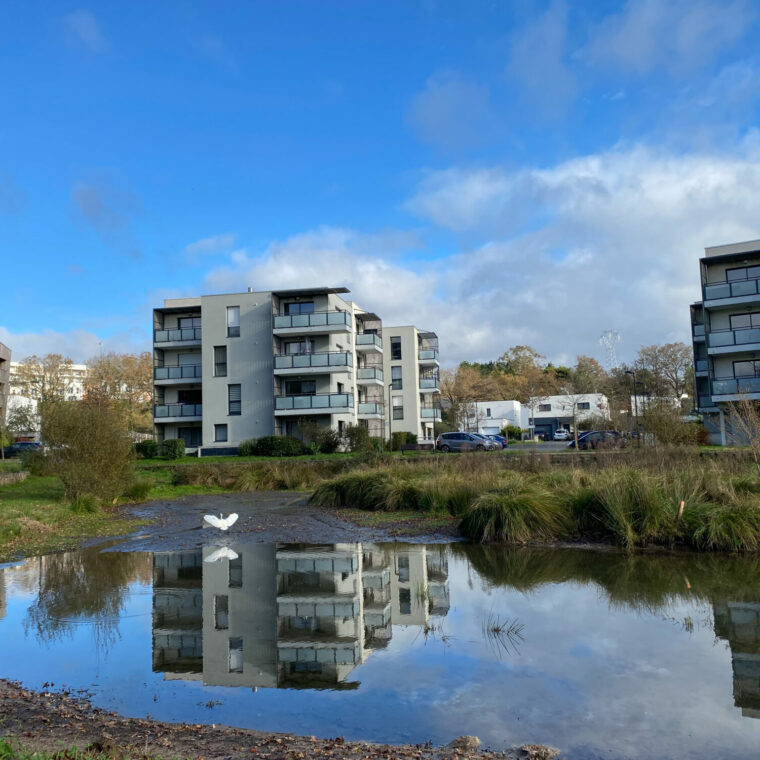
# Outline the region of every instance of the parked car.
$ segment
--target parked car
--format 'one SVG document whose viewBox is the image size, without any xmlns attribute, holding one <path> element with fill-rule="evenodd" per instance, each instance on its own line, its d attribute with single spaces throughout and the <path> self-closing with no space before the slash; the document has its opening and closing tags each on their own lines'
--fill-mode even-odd
<svg viewBox="0 0 760 760">
<path fill-rule="evenodd" d="M 570 440 L 574 437 L 570 431 L 563 428 L 559 428 L 554 432 L 553 439 L 555 441 L 559 441 Z"/>
<path fill-rule="evenodd" d="M 487 434 L 486 437 L 496 442 L 500 445 L 502 449 L 508 447 L 508 440 L 504 437 L 500 435 L 496 434 Z"/>
<path fill-rule="evenodd" d="M 605 431 L 588 431 L 578 436 L 578 450 L 601 449 L 616 449 L 625 446 L 626 442 L 623 436 L 618 431 L 610 430 Z M 572 441 L 568 444 L 568 448 L 575 448 L 575 441 Z"/>
<path fill-rule="evenodd" d="M 445 452 L 479 451 L 492 450 L 498 448 L 496 443 L 478 434 L 460 431 L 440 434 L 436 440 L 436 449 Z"/>
<path fill-rule="evenodd" d="M 495 441 L 488 436 L 484 434 L 476 433 L 471 433 L 476 437 L 481 439 L 486 445 L 486 450 L 499 450 L 502 448 L 501 444 Z"/>
<path fill-rule="evenodd" d="M 3 453 L 6 458 L 10 458 L 18 456 L 28 451 L 39 451 L 43 448 L 40 442 L 30 441 L 19 441 L 3 448 Z"/>
</svg>

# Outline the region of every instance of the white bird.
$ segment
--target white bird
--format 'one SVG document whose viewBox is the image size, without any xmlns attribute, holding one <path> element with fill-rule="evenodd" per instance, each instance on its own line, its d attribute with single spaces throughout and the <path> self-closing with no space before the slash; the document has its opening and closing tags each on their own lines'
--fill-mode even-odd
<svg viewBox="0 0 760 760">
<path fill-rule="evenodd" d="M 204 520 L 212 526 L 224 531 L 228 530 L 238 519 L 238 513 L 232 513 L 224 519 L 221 514 L 217 517 L 214 515 L 204 515 Z"/>
<path fill-rule="evenodd" d="M 239 555 L 229 547 L 220 547 L 206 557 L 204 562 L 209 563 L 213 563 L 223 559 L 233 560 L 238 558 Z"/>
</svg>

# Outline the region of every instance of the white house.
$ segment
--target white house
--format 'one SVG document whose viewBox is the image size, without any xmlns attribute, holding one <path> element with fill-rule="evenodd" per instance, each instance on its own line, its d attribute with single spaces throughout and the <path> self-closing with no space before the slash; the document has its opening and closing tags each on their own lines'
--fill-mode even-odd
<svg viewBox="0 0 760 760">
<path fill-rule="evenodd" d="M 532 428 L 534 435 L 542 436 L 550 440 L 557 429 L 562 428 L 570 430 L 574 424 L 578 424 L 592 418 L 599 418 L 610 419 L 610 411 L 609 402 L 605 394 L 595 393 L 589 394 L 568 394 L 547 396 L 538 398 L 532 398 L 524 407 L 528 413 L 527 427 Z"/>
</svg>

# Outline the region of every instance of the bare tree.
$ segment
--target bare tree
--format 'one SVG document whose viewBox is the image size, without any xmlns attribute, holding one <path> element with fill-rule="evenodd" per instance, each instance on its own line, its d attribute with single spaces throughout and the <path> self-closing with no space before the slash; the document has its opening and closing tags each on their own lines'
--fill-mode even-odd
<svg viewBox="0 0 760 760">
<path fill-rule="evenodd" d="M 60 354 L 48 354 L 42 357 L 34 355 L 25 358 L 18 364 L 12 385 L 18 390 L 19 394 L 35 400 L 41 405 L 64 400 L 71 382 L 73 362 L 70 358 L 64 357 Z"/>
<path fill-rule="evenodd" d="M 692 363 L 692 349 L 681 341 L 662 345 L 643 346 L 639 351 L 636 362 L 636 369 L 646 370 L 649 374 L 651 386 L 650 393 L 656 396 L 671 396 L 679 400 L 686 391 L 688 380 L 688 371 Z"/>
</svg>

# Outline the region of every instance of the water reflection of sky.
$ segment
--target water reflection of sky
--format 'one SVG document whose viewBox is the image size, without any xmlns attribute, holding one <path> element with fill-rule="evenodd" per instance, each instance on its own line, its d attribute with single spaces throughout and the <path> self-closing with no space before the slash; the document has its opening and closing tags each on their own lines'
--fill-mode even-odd
<svg viewBox="0 0 760 760">
<path fill-rule="evenodd" d="M 426 565 L 423 548 L 412 549 L 411 568 L 412 609 L 406 625 L 398 625 L 399 600 L 398 559 L 408 548 L 378 547 L 374 559 L 379 584 L 387 582 L 392 635 L 386 646 L 375 646 L 364 625 L 361 664 L 336 667 L 336 681 L 360 682 L 356 689 L 260 688 L 203 685 L 229 676 L 211 674 L 214 640 L 207 627 L 214 576 L 228 569 L 199 567 L 197 599 L 203 599 L 203 674 L 171 672 L 176 662 L 162 665 L 167 672 L 155 672 L 157 637 L 155 559 L 148 555 L 100 554 L 96 569 L 108 577 L 108 563 L 119 563 L 112 583 L 104 581 L 92 589 L 85 585 L 76 558 L 54 569 L 61 583 L 46 579 L 47 596 L 39 590 L 44 562 L 3 570 L 4 617 L 0 617 L 0 637 L 4 654 L 0 675 L 36 688 L 49 681 L 60 687 L 91 690 L 94 703 L 127 714 L 169 720 L 226 723 L 260 729 L 393 742 L 447 741 L 461 733 L 476 734 L 489 746 L 502 747 L 525 742 L 550 743 L 573 758 L 755 758 L 760 744 L 760 718 L 746 717 L 734 702 L 735 677 L 731 649 L 748 651 L 747 636 L 759 646 L 754 656 L 760 661 L 760 629 L 760 607 L 741 580 L 751 568 L 734 559 L 737 600 L 733 632 L 716 637 L 713 612 L 729 601 L 732 576 L 723 577 L 717 589 L 712 586 L 710 569 L 682 563 L 686 582 L 667 576 L 667 564 L 650 575 L 661 604 L 637 595 L 650 576 L 646 561 L 633 572 L 630 604 L 618 590 L 612 602 L 607 588 L 629 569 L 614 558 L 595 557 L 589 573 L 577 556 L 568 559 L 568 568 L 552 569 L 553 557 L 520 570 L 519 580 L 499 568 L 499 554 L 489 555 L 491 566 L 471 560 L 465 549 L 446 550 L 448 601 L 442 605 L 441 557 Z M 522 639 L 501 653 L 482 632 L 488 615 L 521 623 Z M 336 588 L 320 586 L 317 594 L 341 596 L 362 574 L 362 566 L 333 566 Z M 30 625 L 30 609 L 39 609 L 38 592 L 61 617 L 47 627 L 43 618 Z M 290 577 L 322 584 L 327 573 L 298 574 L 293 563 Z M 289 599 L 281 577 L 284 560 L 274 560 L 278 574 L 278 599 Z M 271 594 L 265 569 L 258 574 L 257 594 Z M 343 554 L 361 556 L 363 549 L 341 544 Z M 67 598 L 61 582 L 88 599 Z M 741 699 L 760 699 L 760 679 L 756 694 L 743 690 Z M 542 582 L 527 590 L 533 571 Z M 280 628 L 287 609 L 278 602 Z M 744 713 L 759 715 L 748 701 Z M 230 596 L 230 626 L 236 608 Z M 303 627 L 302 614 L 289 620 Z M 431 566 L 440 574 L 435 586 Z"/>
</svg>

